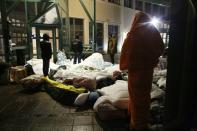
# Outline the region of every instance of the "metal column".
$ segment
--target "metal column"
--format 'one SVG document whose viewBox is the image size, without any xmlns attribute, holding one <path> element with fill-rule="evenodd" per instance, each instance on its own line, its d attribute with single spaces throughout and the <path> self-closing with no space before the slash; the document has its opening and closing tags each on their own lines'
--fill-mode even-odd
<svg viewBox="0 0 197 131">
<path fill-rule="evenodd" d="M 28 22 L 29 18 L 28 17 L 27 2 L 27 0 L 25 0 L 25 13 L 26 23 L 25 21 L 26 25 L 27 39 L 27 47 L 26 48 L 28 49 L 26 49 L 28 53 L 28 59 L 32 58 L 33 56 L 33 49 L 31 39 L 31 30 L 30 26 Z"/>
<path fill-rule="evenodd" d="M 2 28 L 3 38 L 4 50 L 5 60 L 8 64 L 9 62 L 9 37 L 8 39 L 9 33 L 7 20 L 6 5 L 6 0 L 2 0 L 0 1 L 1 3 L 0 2 L 1 8 L 1 12 L 2 24 Z"/>
<path fill-rule="evenodd" d="M 93 41 L 93 52 L 97 51 L 96 50 L 96 31 L 97 33 L 96 28 L 96 0 L 93 0 L 93 19 L 90 14 L 85 6 L 85 5 L 82 0 L 79 0 L 79 1 L 83 8 L 86 14 L 90 20 L 93 26 L 92 30 L 92 34 L 93 38 L 92 37 Z"/>
<path fill-rule="evenodd" d="M 96 28 L 96 0 L 94 0 L 93 3 L 93 9 L 94 7 L 93 11 L 94 9 L 93 23 L 93 43 L 94 41 L 93 46 L 93 52 L 97 51 L 96 50 L 96 31 L 97 33 Z"/>
</svg>

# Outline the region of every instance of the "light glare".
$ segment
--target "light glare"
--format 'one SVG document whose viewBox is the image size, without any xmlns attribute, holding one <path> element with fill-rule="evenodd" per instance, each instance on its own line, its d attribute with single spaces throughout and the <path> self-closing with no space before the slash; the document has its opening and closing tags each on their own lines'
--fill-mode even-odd
<svg viewBox="0 0 197 131">
<path fill-rule="evenodd" d="M 154 17 L 153 17 L 150 23 L 154 25 L 156 27 L 158 27 L 158 25 L 160 22 L 160 20 L 158 18 Z"/>
</svg>

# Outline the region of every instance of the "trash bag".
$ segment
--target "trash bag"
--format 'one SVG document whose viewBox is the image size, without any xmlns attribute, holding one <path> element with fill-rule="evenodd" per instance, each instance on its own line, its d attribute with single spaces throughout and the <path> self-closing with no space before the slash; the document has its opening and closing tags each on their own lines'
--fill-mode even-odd
<svg viewBox="0 0 197 131">
<path fill-rule="evenodd" d="M 87 58 L 82 62 L 81 61 L 81 65 L 89 66 L 97 69 L 103 69 L 104 67 L 104 60 L 102 54 L 98 53 L 93 53 L 92 55 Z"/>
<path fill-rule="evenodd" d="M 26 68 L 27 76 L 29 76 L 35 74 L 35 72 L 33 70 L 32 66 L 30 64 L 26 64 L 25 67 Z"/>
<path fill-rule="evenodd" d="M 64 52 L 60 51 L 57 53 L 57 60 L 56 64 L 62 66 L 62 65 L 66 65 L 66 63 L 70 62 L 68 61 L 66 56 Z"/>
</svg>

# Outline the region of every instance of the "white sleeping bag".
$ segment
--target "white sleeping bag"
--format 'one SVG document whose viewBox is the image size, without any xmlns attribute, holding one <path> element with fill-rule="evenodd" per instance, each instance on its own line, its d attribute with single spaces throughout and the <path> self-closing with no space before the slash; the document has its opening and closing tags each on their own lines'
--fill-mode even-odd
<svg viewBox="0 0 197 131">
<path fill-rule="evenodd" d="M 102 96 L 98 98 L 94 105 L 94 110 L 98 111 L 99 106 L 100 106 L 104 103 L 110 103 L 114 106 L 121 109 L 127 109 L 128 107 L 129 96 L 128 91 L 128 82 L 126 81 L 121 80 L 117 80 L 115 83 L 115 84 L 108 86 L 98 90 L 102 95 Z"/>
</svg>

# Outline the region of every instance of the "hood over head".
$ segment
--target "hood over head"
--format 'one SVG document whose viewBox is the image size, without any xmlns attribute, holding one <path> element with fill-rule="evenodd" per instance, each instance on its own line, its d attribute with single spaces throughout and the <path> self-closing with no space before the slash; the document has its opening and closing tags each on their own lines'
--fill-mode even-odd
<svg viewBox="0 0 197 131">
<path fill-rule="evenodd" d="M 142 12 L 137 12 L 135 15 L 135 17 L 132 24 L 130 31 L 131 32 L 140 27 L 144 25 L 145 25 L 149 24 L 151 20 L 150 16 L 149 16 L 146 14 Z"/>
</svg>

